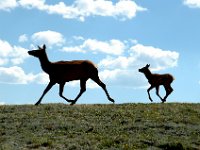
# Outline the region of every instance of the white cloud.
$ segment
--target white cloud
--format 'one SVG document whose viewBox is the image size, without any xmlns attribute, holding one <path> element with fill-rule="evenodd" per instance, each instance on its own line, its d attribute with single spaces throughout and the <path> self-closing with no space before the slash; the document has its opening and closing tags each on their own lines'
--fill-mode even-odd
<svg viewBox="0 0 200 150">
<path fill-rule="evenodd" d="M 45 3 L 47 1 L 43 0 L 19 0 L 19 5 L 23 7 L 28 9 L 32 9 L 35 8 L 39 10 L 44 11 L 50 14 L 57 14 L 62 16 L 63 18 L 68 19 L 79 19 L 80 21 L 84 21 L 86 17 L 93 16 L 106 16 L 111 17 L 118 18 L 122 20 L 131 19 L 136 16 L 137 11 L 146 11 L 147 9 L 137 5 L 134 1 L 130 0 L 121 0 L 115 3 L 111 1 L 103 0 L 79 0 L 73 1 L 75 2 L 70 5 L 66 5 L 63 1 L 53 5 L 49 5 Z"/>
<path fill-rule="evenodd" d="M 7 68 L 3 67 L 0 67 L 0 82 L 3 83 L 18 84 L 25 84 L 33 79 L 34 76 L 31 74 L 26 75 L 22 69 L 22 68 L 15 66 Z"/>
<path fill-rule="evenodd" d="M 0 65 L 4 65 L 8 63 L 10 63 L 14 64 L 14 65 L 23 63 L 25 59 L 29 57 L 27 53 L 27 49 L 23 48 L 19 46 L 12 46 L 6 41 L 0 39 Z"/>
<path fill-rule="evenodd" d="M 40 73 L 35 75 L 31 73 L 27 74 L 25 73 L 23 69 L 17 66 L 14 66 L 10 67 L 7 68 L 5 67 L 0 67 L 0 83 L 15 84 L 26 84 L 31 82 L 35 82 L 41 84 L 47 83 L 49 80 L 48 75 L 44 73 Z"/>
<path fill-rule="evenodd" d="M 21 36 L 20 34 L 18 41 L 20 42 L 24 42 L 28 41 L 28 38 L 26 34 L 22 34 Z"/>
<path fill-rule="evenodd" d="M 177 66 L 179 55 L 178 53 L 174 51 L 164 50 L 150 46 L 145 46 L 141 44 L 137 44 L 133 46 L 131 46 L 129 52 L 129 56 L 122 56 L 114 57 L 106 56 L 108 57 L 104 59 L 99 62 L 99 66 L 102 67 L 109 69 L 113 69 L 118 68 L 125 69 L 138 67 L 148 63 L 151 63 L 153 67 L 154 70 L 163 70 L 170 67 L 174 67 Z"/>
<path fill-rule="evenodd" d="M 0 57 L 7 57 L 11 52 L 12 54 L 12 49 L 13 49 L 11 45 L 6 41 L 0 40 Z"/>
<path fill-rule="evenodd" d="M 131 47 L 130 50 L 130 56 L 135 58 L 134 59 L 138 62 L 136 63 L 140 64 L 147 63 L 151 63 L 154 70 L 164 70 L 164 69 L 177 66 L 179 55 L 179 53 L 175 51 L 165 50 L 158 48 L 157 48 L 150 46 L 145 46 L 141 44 L 136 44 L 136 45 Z"/>
<path fill-rule="evenodd" d="M 183 3 L 188 6 L 192 8 L 200 8 L 200 0 L 184 0 L 184 2 Z"/>
<path fill-rule="evenodd" d="M 65 41 L 65 40 L 62 34 L 58 32 L 48 30 L 46 31 L 41 31 L 33 34 L 31 37 L 34 43 L 39 44 L 37 45 L 47 44 L 49 46 L 58 45 L 58 46 L 62 45 Z"/>
<path fill-rule="evenodd" d="M 118 69 L 108 70 L 106 69 L 100 72 L 99 75 L 101 80 L 108 85 L 121 87 L 125 87 L 140 88 L 145 87 L 147 84 L 146 79 L 145 81 L 143 77 L 137 70 L 137 68 L 131 68 L 127 69 Z"/>
<path fill-rule="evenodd" d="M 28 50 L 24 48 L 17 46 L 13 46 L 13 50 L 11 55 L 10 53 L 10 61 L 15 65 L 23 63 L 25 59 L 29 57 L 29 55 L 27 53 Z"/>
<path fill-rule="evenodd" d="M 58 4 L 52 5 L 45 5 L 46 7 L 45 11 L 50 14 L 57 14 L 62 16 L 63 18 L 68 19 L 80 19 L 79 15 L 80 13 L 78 9 L 72 5 L 73 6 L 68 6 L 63 2 L 59 2 Z"/>
<path fill-rule="evenodd" d="M 109 69 L 113 69 L 118 68 L 125 69 L 131 67 L 135 66 L 134 65 L 135 62 L 137 65 L 136 58 L 134 57 L 127 56 L 129 57 L 124 56 L 114 57 L 107 56 L 107 57 L 99 62 L 98 66 L 103 67 Z"/>
<path fill-rule="evenodd" d="M 0 58 L 0 66 L 7 64 L 9 61 L 9 59 L 5 58 Z"/>
<path fill-rule="evenodd" d="M 80 40 L 84 40 L 84 37 L 80 36 L 73 36 L 73 39 L 78 40 L 76 41 Z"/>
<path fill-rule="evenodd" d="M 130 19 L 131 19 L 136 16 L 136 12 L 139 11 L 145 11 L 146 9 L 139 6 L 133 1 L 129 0 L 121 0 L 114 4 L 113 3 L 112 1 L 98 0 L 87 0 L 89 1 L 81 0 L 77 0 L 75 3 L 76 8 L 79 10 L 79 14 L 76 15 L 83 19 L 82 20 L 87 16 L 108 16 L 118 18 L 123 20 Z"/>
<path fill-rule="evenodd" d="M 125 45 L 121 41 L 113 39 L 109 41 L 106 42 L 100 41 L 93 39 L 90 39 L 86 40 L 83 44 L 83 48 L 88 49 L 95 52 L 101 52 L 109 54 L 119 55 L 122 54 L 125 48 Z"/>
<path fill-rule="evenodd" d="M 33 73 L 26 74 L 22 68 L 16 65 L 22 64 L 26 58 L 30 57 L 29 56 L 27 52 L 28 50 L 19 46 L 13 46 L 6 41 L 2 40 L 0 40 L 0 83 L 17 84 L 26 84 L 32 82 L 40 83 L 41 84 L 46 83 L 48 80 L 48 76 L 43 73 L 35 74 L 31 74 Z M 11 67 L 2 67 L 6 65 Z"/>
<path fill-rule="evenodd" d="M 91 51 L 95 53 L 101 52 L 102 53 L 116 55 L 120 55 L 124 52 L 125 48 L 125 47 L 124 43 L 119 40 L 113 39 L 109 41 L 99 41 L 95 39 L 86 39 L 81 45 L 72 47 L 65 47 L 61 50 L 68 52 L 82 52 Z"/>
<path fill-rule="evenodd" d="M 16 6 L 17 8 L 17 4 L 16 0 L 1 0 L 0 3 L 0 10 L 10 11 L 10 10 L 15 8 Z"/>
<path fill-rule="evenodd" d="M 45 0 L 19 0 L 18 2 L 20 6 L 21 6 L 28 9 L 36 8 L 40 10 L 43 10 L 45 7 Z"/>
<path fill-rule="evenodd" d="M 63 46 L 62 51 L 67 52 L 79 52 L 83 53 L 87 52 L 85 51 L 79 46 L 76 46 L 72 47 L 64 47 Z"/>
<path fill-rule="evenodd" d="M 128 19 L 126 18 L 130 19 L 136 16 L 137 11 L 146 11 L 147 9 L 137 5 L 134 1 L 128 0 L 122 0 L 118 2 L 115 7 L 115 11 L 117 15 L 117 16 L 121 16 L 123 20 Z M 124 15 L 125 13 L 126 15 L 126 16 Z"/>
<path fill-rule="evenodd" d="M 49 81 L 49 76 L 45 73 L 37 73 L 39 74 L 35 74 L 33 80 L 30 82 L 35 82 L 39 84 L 47 84 Z"/>
</svg>

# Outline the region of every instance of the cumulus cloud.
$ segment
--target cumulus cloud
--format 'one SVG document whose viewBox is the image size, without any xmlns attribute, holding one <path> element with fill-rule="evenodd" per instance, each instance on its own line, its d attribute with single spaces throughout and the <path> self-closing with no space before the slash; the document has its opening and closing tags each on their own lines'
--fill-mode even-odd
<svg viewBox="0 0 200 150">
<path fill-rule="evenodd" d="M 48 75 L 44 74 L 45 73 L 40 73 L 35 75 L 31 73 L 27 74 L 25 73 L 23 69 L 17 66 L 13 66 L 11 67 L 7 67 L 9 68 L 4 67 L 0 67 L 0 83 L 15 84 L 25 84 L 29 83 L 34 82 L 41 84 L 47 83 L 48 81 Z"/>
<path fill-rule="evenodd" d="M 16 0 L 1 0 L 0 3 L 0 10 L 10 11 L 10 10 L 15 8 L 15 6 L 16 8 L 18 4 L 17 4 Z"/>
<path fill-rule="evenodd" d="M 18 2 L 20 6 L 21 6 L 28 9 L 37 8 L 40 10 L 43 10 L 45 7 L 45 0 L 19 0 Z"/>
<path fill-rule="evenodd" d="M 141 44 L 137 44 L 135 45 L 130 47 L 128 56 L 120 56 L 116 57 L 106 56 L 108 57 L 104 59 L 99 62 L 99 66 L 109 69 L 121 68 L 122 69 L 133 68 L 141 66 L 145 64 L 150 63 L 152 64 L 154 70 L 164 70 L 164 69 L 177 66 L 179 55 L 176 51 L 164 50 L 150 46 L 145 46 Z"/>
<path fill-rule="evenodd" d="M 58 45 L 56 46 L 62 45 L 65 41 L 65 40 L 62 34 L 58 32 L 48 30 L 46 31 L 42 31 L 34 33 L 31 37 L 31 39 L 32 39 L 34 43 L 41 45 L 45 43 L 46 44 L 49 46 Z"/>
<path fill-rule="evenodd" d="M 137 65 L 136 59 L 135 57 L 125 56 L 121 56 L 117 57 L 107 56 L 107 57 L 99 62 L 98 66 L 103 67 L 101 68 L 112 69 L 118 68 L 125 69 L 130 67 L 134 67 L 134 62 L 136 66 L 136 63 Z"/>
<path fill-rule="evenodd" d="M 84 37 L 80 36 L 73 36 L 73 39 L 78 40 L 76 41 L 80 40 L 84 40 Z"/>
<path fill-rule="evenodd" d="M 26 75 L 22 69 L 22 68 L 15 66 L 7 68 L 3 67 L 0 67 L 0 82 L 3 83 L 21 84 L 25 84 L 30 81 L 32 80 L 33 76 L 34 75 L 30 74 Z"/>
<path fill-rule="evenodd" d="M 131 68 L 127 69 L 112 69 L 108 70 L 106 69 L 100 72 L 100 78 L 108 85 L 116 86 L 121 87 L 128 87 L 137 88 L 141 88 L 147 85 L 146 81 L 144 79 L 143 81 L 143 76 L 141 76 L 137 70 L 137 68 Z"/>
<path fill-rule="evenodd" d="M 34 82 L 42 84 L 47 83 L 49 79 L 48 77 L 49 76 L 44 73 L 35 74 L 31 73 L 26 74 L 22 68 L 15 65 L 19 65 L 23 63 L 24 63 L 25 59 L 27 59 L 29 56 L 27 52 L 28 50 L 22 47 L 18 46 L 13 46 L 9 43 L 6 41 L 0 39 L 0 83 L 17 84 L 26 84 L 32 82 Z M 11 66 L 9 67 L 4 67 L 6 66 Z"/>
<path fill-rule="evenodd" d="M 4 65 L 9 63 L 14 64 L 14 65 L 23 63 L 26 58 L 29 57 L 27 53 L 27 49 L 23 48 L 19 46 L 15 46 L 15 45 L 13 46 L 6 41 L 0 39 L 0 65 Z"/>
<path fill-rule="evenodd" d="M 192 8 L 200 8 L 200 0 L 184 0 L 184 2 L 183 3 L 188 6 Z"/>
<path fill-rule="evenodd" d="M 133 1 L 129 0 L 121 0 L 114 4 L 113 3 L 112 1 L 98 0 L 90 0 L 86 1 L 82 0 L 79 0 L 75 1 L 75 3 L 76 8 L 79 10 L 80 14 L 76 14 L 78 15 L 80 19 L 85 20 L 83 19 L 87 16 L 108 16 L 123 19 L 121 20 L 131 19 L 136 16 L 136 12 L 139 11 L 145 11 L 146 9 L 139 6 Z"/>
<path fill-rule="evenodd" d="M 89 39 L 85 41 L 82 46 L 83 48 L 88 49 L 95 52 L 101 52 L 110 54 L 119 55 L 123 53 L 125 46 L 121 41 L 113 39 L 109 41 L 106 42 L 100 41 L 93 39 Z"/>
<path fill-rule="evenodd" d="M 130 56 L 135 58 L 134 59 L 137 61 L 137 64 L 143 64 L 144 62 L 149 63 L 151 62 L 154 70 L 164 70 L 164 69 L 177 66 L 179 55 L 179 53 L 175 51 L 168 50 L 164 50 L 159 48 L 156 48 L 152 46 L 145 46 L 141 44 L 136 44 L 136 45 L 131 47 L 130 50 Z"/>
<path fill-rule="evenodd" d="M 94 53 L 99 53 L 99 52 L 107 54 L 118 55 L 120 55 L 124 52 L 125 48 L 125 44 L 119 40 L 113 39 L 109 41 L 101 41 L 94 39 L 86 39 L 81 45 L 72 47 L 65 47 L 61 50 L 68 52 L 85 52 L 90 51 Z"/>
<path fill-rule="evenodd" d="M 115 3 L 111 1 L 103 0 L 75 0 L 71 5 L 67 5 L 63 2 L 60 2 L 56 4 L 52 5 L 47 4 L 45 0 L 19 0 L 18 2 L 20 6 L 25 8 L 28 9 L 32 9 L 34 8 L 39 10 L 44 11 L 50 14 L 54 14 L 61 15 L 63 18 L 68 19 L 79 19 L 80 21 L 84 21 L 86 17 L 93 16 L 106 16 L 111 17 L 118 18 L 122 20 L 131 19 L 137 15 L 135 14 L 139 11 L 146 11 L 147 9 L 140 6 L 135 3 L 134 1 L 130 0 L 121 0 Z"/>
<path fill-rule="evenodd" d="M 62 51 L 67 52 L 79 52 L 83 53 L 87 52 L 80 47 L 82 46 L 72 46 L 68 47 L 64 47 L 63 46 Z"/>
<path fill-rule="evenodd" d="M 23 42 L 29 41 L 28 40 L 28 36 L 26 34 L 22 34 L 21 36 L 20 34 L 18 41 L 22 43 Z"/>
</svg>

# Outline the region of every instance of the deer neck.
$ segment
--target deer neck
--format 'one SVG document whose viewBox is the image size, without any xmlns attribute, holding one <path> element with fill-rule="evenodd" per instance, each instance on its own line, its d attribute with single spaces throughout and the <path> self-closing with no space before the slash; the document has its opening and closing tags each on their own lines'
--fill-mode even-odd
<svg viewBox="0 0 200 150">
<path fill-rule="evenodd" d="M 149 69 L 146 73 L 145 71 L 145 75 L 148 80 L 151 80 L 152 76 L 152 74 Z"/>
<path fill-rule="evenodd" d="M 39 57 L 40 63 L 43 70 L 44 71 L 47 73 L 49 73 L 51 63 L 48 58 L 46 54 L 46 53 L 41 57 Z"/>
</svg>

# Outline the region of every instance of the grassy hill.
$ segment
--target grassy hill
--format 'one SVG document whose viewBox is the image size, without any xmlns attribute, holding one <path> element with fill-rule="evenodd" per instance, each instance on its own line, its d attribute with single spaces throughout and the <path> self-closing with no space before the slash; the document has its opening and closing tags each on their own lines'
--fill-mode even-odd
<svg viewBox="0 0 200 150">
<path fill-rule="evenodd" d="M 190 150 L 200 149 L 200 104 L 185 104 L 167 103 L 165 104 L 131 104 L 109 105 L 77 105 L 71 106 L 63 104 L 45 104 L 38 106 L 29 105 L 9 106 L 0 106 L 0 149 L 4 150 L 17 149 L 68 149 L 72 150 L 79 149 L 89 149 L 93 150 L 98 149 L 123 149 L 127 150 L 134 149 L 153 149 L 157 150 L 162 149 L 192 149 Z"/>
</svg>

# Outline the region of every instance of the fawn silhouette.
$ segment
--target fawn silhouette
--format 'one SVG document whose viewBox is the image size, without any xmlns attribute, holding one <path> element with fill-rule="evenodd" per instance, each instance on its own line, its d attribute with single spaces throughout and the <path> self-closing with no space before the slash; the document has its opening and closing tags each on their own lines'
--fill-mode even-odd
<svg viewBox="0 0 200 150">
<path fill-rule="evenodd" d="M 173 83 L 174 77 L 172 75 L 168 74 L 152 74 L 149 69 L 150 64 L 147 64 L 146 66 L 138 70 L 139 72 L 144 73 L 144 74 L 148 80 L 148 82 L 149 82 L 151 86 L 149 87 L 147 91 L 148 93 L 149 98 L 151 102 L 153 101 L 150 95 L 150 90 L 154 88 L 156 88 L 156 93 L 159 98 L 160 98 L 163 103 L 165 102 L 168 96 L 172 93 L 173 89 L 171 86 L 172 81 Z M 165 89 L 166 93 L 165 97 L 163 99 L 159 94 L 159 86 L 162 85 L 163 85 Z"/>
<path fill-rule="evenodd" d="M 71 103 L 71 105 L 75 104 L 79 98 L 86 90 L 86 82 L 89 78 L 91 79 L 99 85 L 105 92 L 107 96 L 108 100 L 114 103 L 115 101 L 110 96 L 106 88 L 106 85 L 99 79 L 97 67 L 90 61 L 88 60 L 80 60 L 66 61 L 50 62 L 47 56 L 46 51 L 46 45 L 42 45 L 44 46 L 42 48 L 38 46 L 38 50 L 34 50 L 28 51 L 28 54 L 38 58 L 40 62 L 42 68 L 44 72 L 46 72 L 49 76 L 50 81 L 40 98 L 35 105 L 37 105 L 41 103 L 42 99 L 47 92 L 57 83 L 59 84 L 59 94 L 62 98 Z M 74 100 L 70 100 L 63 96 L 63 92 L 65 83 L 74 80 L 80 80 L 80 91 L 76 98 Z"/>
</svg>

